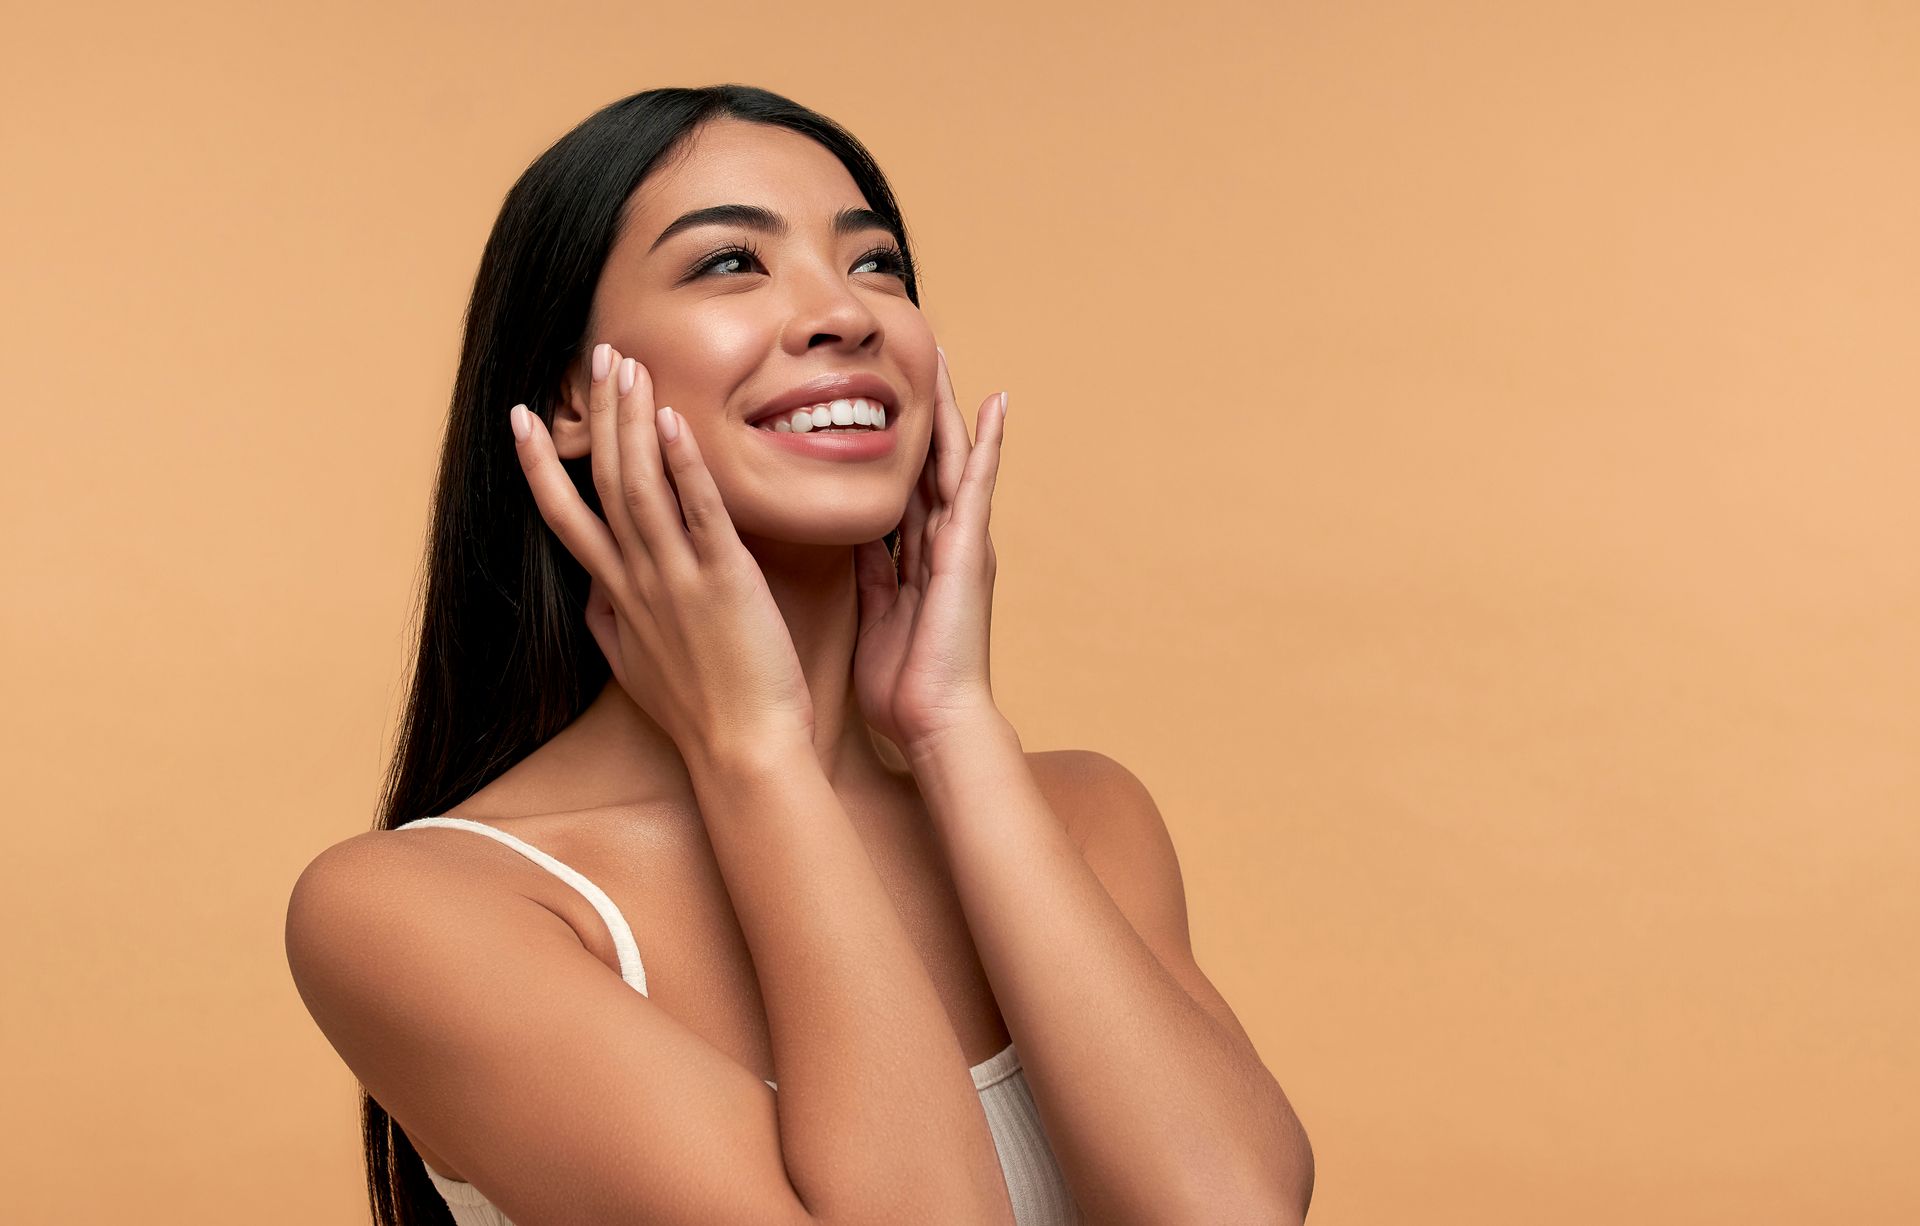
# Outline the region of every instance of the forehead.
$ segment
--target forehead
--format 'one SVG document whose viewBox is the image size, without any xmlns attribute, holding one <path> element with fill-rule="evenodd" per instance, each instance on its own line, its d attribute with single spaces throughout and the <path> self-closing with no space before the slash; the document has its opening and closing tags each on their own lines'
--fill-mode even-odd
<svg viewBox="0 0 1920 1226">
<path fill-rule="evenodd" d="M 849 172 L 833 153 L 809 137 L 788 129 L 733 119 L 720 119 L 697 128 L 672 155 L 664 159 L 634 194 L 628 234 L 646 247 L 675 218 L 692 209 L 732 203 L 761 205 L 785 216 L 802 232 L 824 227 L 833 214 L 850 205 L 863 206 L 868 204 Z"/>
</svg>

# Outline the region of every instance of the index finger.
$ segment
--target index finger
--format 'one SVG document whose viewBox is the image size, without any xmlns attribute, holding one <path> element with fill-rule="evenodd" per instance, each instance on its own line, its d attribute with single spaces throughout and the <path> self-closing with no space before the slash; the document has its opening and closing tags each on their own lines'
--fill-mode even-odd
<svg viewBox="0 0 1920 1226">
<path fill-rule="evenodd" d="M 971 447 L 964 418 L 958 406 L 944 349 L 935 347 L 939 358 L 936 386 L 935 422 L 936 476 L 938 493 L 942 502 L 949 505 L 956 499 Z"/>
<path fill-rule="evenodd" d="M 529 427 L 528 438 L 516 441 L 516 451 L 541 517 L 571 553 L 591 575 L 605 583 L 622 575 L 620 547 L 606 524 L 587 505 L 559 460 L 544 421 L 524 404 L 514 407 Z"/>
</svg>

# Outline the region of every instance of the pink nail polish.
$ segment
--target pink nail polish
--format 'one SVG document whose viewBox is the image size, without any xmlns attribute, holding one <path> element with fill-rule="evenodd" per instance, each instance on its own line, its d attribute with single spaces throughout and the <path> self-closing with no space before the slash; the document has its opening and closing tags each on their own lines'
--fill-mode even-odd
<svg viewBox="0 0 1920 1226">
<path fill-rule="evenodd" d="M 607 378 L 611 365 L 611 346 L 607 343 L 602 343 L 595 346 L 592 359 L 592 367 L 593 381 L 598 382 L 603 381 Z"/>
</svg>

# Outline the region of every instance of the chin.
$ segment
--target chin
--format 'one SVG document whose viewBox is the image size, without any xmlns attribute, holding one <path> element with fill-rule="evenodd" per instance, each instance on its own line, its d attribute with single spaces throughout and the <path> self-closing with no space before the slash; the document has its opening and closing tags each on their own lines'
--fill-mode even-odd
<svg viewBox="0 0 1920 1226">
<path fill-rule="evenodd" d="M 737 531 L 743 540 L 751 539 L 769 544 L 799 547 L 844 548 L 849 549 L 866 542 L 882 539 L 899 524 L 900 517 L 897 512 L 890 518 L 850 519 L 833 523 L 809 522 L 764 522 L 755 530 L 737 524 Z"/>
</svg>

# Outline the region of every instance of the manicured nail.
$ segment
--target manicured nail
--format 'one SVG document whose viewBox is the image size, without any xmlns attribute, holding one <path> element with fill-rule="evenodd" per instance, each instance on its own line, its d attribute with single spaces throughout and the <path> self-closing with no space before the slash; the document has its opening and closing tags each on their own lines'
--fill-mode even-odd
<svg viewBox="0 0 1920 1226">
<path fill-rule="evenodd" d="M 635 381 L 637 364 L 634 359 L 626 358 L 621 361 L 617 385 L 619 394 L 623 396 L 629 393 Z"/>
<path fill-rule="evenodd" d="M 607 343 L 602 343 L 595 346 L 592 359 L 592 374 L 594 382 L 601 382 L 607 378 L 611 363 L 611 346 Z"/>
<path fill-rule="evenodd" d="M 1000 395 L 1001 397 L 1001 409 L 1003 421 L 1006 415 L 1008 407 L 1009 395 L 1007 391 L 1003 390 Z"/>
<path fill-rule="evenodd" d="M 510 424 L 516 439 L 520 442 L 525 442 L 530 437 L 531 429 L 531 414 L 525 405 L 515 405 L 510 412 Z"/>
<path fill-rule="evenodd" d="M 657 422 L 661 436 L 670 443 L 679 438 L 680 426 L 677 416 L 671 408 L 662 406 L 657 412 Z"/>
</svg>

